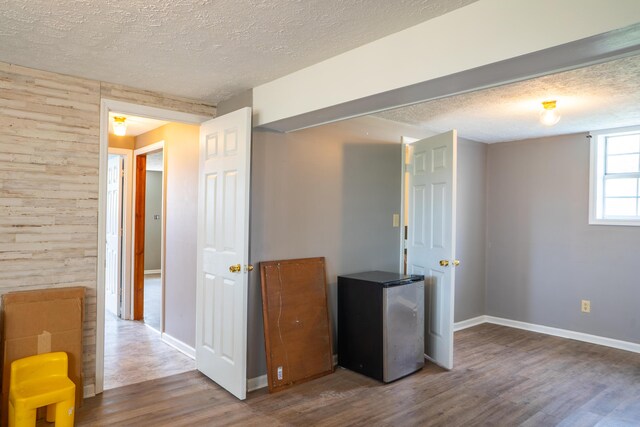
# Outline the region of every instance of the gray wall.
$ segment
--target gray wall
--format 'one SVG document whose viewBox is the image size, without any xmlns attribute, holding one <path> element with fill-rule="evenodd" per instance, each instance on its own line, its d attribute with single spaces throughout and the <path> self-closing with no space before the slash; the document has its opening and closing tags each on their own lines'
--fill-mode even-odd
<svg viewBox="0 0 640 427">
<path fill-rule="evenodd" d="M 488 149 L 488 195 L 487 314 L 495 316 L 640 343 L 640 261 L 640 227 L 610 226 L 588 226 L 589 146 L 584 134 L 577 134 L 490 145 Z M 585 314 L 580 311 L 580 299 L 591 299 L 591 314 Z"/>
<path fill-rule="evenodd" d="M 462 262 L 456 273 L 455 322 L 485 314 L 640 343 L 640 316 L 635 303 L 640 300 L 640 265 L 636 259 L 640 250 L 640 227 L 592 226 L 587 225 L 589 148 L 584 134 L 488 145 L 458 138 L 457 255 Z M 400 198 L 400 146 L 396 143 L 399 135 L 422 137 L 413 127 L 402 128 L 395 123 L 366 118 L 285 134 L 255 131 L 253 145 L 251 259 L 257 268 L 259 261 L 308 256 L 326 256 L 332 315 L 335 327 L 335 282 L 338 274 L 371 269 L 398 269 L 397 256 L 400 243 L 396 229 L 391 227 L 391 215 L 399 210 Z M 257 269 L 250 277 L 248 378 L 266 373 L 259 275 Z M 580 313 L 580 299 L 591 299 L 591 314 Z"/>
<path fill-rule="evenodd" d="M 244 107 L 252 107 L 253 103 L 253 90 L 249 89 L 230 98 L 217 104 L 217 117 L 235 111 Z"/>
<path fill-rule="evenodd" d="M 399 272 L 400 229 L 392 226 L 392 215 L 401 211 L 401 154 L 400 135 L 419 137 L 417 129 L 380 119 L 361 118 L 286 134 L 255 130 L 253 136 L 251 218 L 251 261 L 257 267 L 250 276 L 249 303 L 248 378 L 266 374 L 262 317 L 261 295 L 258 265 L 259 261 L 320 256 L 326 257 L 331 316 L 335 332 L 336 312 L 336 283 L 338 275 L 376 269 Z"/>
<path fill-rule="evenodd" d="M 162 172 L 158 171 L 146 171 L 146 178 L 145 207 L 145 237 L 144 270 L 160 270 L 161 266 L 161 246 L 162 212 Z M 155 220 L 153 215 L 158 215 L 159 219 Z"/>
<path fill-rule="evenodd" d="M 458 138 L 458 166 L 457 181 L 456 256 L 461 262 L 455 271 L 455 303 L 454 320 L 458 322 L 485 314 L 486 274 L 486 175 L 487 145 L 462 138 Z"/>
<path fill-rule="evenodd" d="M 257 267 L 250 277 L 249 300 L 248 377 L 252 378 L 266 373 L 263 333 L 259 262 L 279 259 L 326 256 L 331 315 L 335 334 L 336 326 L 336 284 L 338 275 L 376 269 L 399 272 L 400 228 L 392 228 L 392 215 L 401 211 L 401 136 L 426 137 L 433 133 L 381 119 L 365 117 L 286 134 L 255 130 L 253 134 L 251 215 L 251 261 Z M 456 273 L 456 322 L 484 314 L 485 296 L 486 145 L 459 138 L 458 155 L 458 184 L 457 253 L 462 262 Z"/>
</svg>

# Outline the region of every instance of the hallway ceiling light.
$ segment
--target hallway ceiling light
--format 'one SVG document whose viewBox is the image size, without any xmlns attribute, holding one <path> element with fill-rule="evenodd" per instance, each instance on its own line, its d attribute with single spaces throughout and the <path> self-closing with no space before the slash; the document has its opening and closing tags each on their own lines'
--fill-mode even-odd
<svg viewBox="0 0 640 427">
<path fill-rule="evenodd" d="M 544 125 L 548 126 L 552 126 L 558 123 L 561 117 L 558 113 L 556 109 L 556 100 L 552 100 L 548 101 L 542 101 L 543 110 L 540 114 L 540 122 Z"/>
<path fill-rule="evenodd" d="M 114 127 L 113 125 L 114 133 L 115 135 L 120 136 L 125 136 L 126 134 L 126 128 L 127 126 L 125 122 L 126 121 L 126 117 L 121 116 L 117 116 L 113 118 L 114 122 Z"/>
</svg>

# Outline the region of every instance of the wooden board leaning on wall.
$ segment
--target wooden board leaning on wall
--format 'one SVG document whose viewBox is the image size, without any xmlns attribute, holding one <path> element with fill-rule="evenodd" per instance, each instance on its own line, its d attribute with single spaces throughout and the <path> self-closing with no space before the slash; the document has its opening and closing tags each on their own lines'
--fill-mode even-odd
<svg viewBox="0 0 640 427">
<path fill-rule="evenodd" d="M 264 327 L 269 392 L 273 392 L 332 373 L 333 369 L 333 356 L 331 326 L 328 309 L 325 258 L 316 258 L 296 259 L 264 262 L 260 263 L 263 305 Z"/>
</svg>

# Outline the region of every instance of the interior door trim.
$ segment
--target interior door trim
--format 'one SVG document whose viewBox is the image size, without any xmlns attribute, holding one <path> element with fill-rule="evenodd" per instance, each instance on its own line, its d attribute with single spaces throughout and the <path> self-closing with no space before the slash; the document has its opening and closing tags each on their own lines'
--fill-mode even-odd
<svg viewBox="0 0 640 427">
<path fill-rule="evenodd" d="M 95 337 L 96 341 L 95 358 L 95 384 L 90 384 L 84 387 L 84 397 L 90 397 L 103 392 L 104 386 L 104 347 L 105 325 L 105 272 L 104 268 L 106 253 L 106 204 L 107 182 L 108 136 L 109 112 L 135 115 L 167 121 L 199 125 L 203 122 L 212 119 L 211 115 L 189 113 L 106 98 L 100 98 L 100 134 L 98 184 L 98 234 L 96 280 L 96 328 Z"/>
</svg>

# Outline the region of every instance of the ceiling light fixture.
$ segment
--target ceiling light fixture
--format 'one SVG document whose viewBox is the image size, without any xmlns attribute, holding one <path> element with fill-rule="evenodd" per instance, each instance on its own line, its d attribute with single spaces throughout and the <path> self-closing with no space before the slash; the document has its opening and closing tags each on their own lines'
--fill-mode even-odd
<svg viewBox="0 0 640 427">
<path fill-rule="evenodd" d="M 561 117 L 558 113 L 556 109 L 556 100 L 551 100 L 542 102 L 543 110 L 540 114 L 540 122 L 544 125 L 548 126 L 552 126 L 558 123 Z"/>
<path fill-rule="evenodd" d="M 126 121 L 126 117 L 121 116 L 117 116 L 113 118 L 114 123 L 113 126 L 114 130 L 114 134 L 118 136 L 125 136 L 126 134 L 126 128 L 127 126 L 125 122 Z"/>
</svg>

